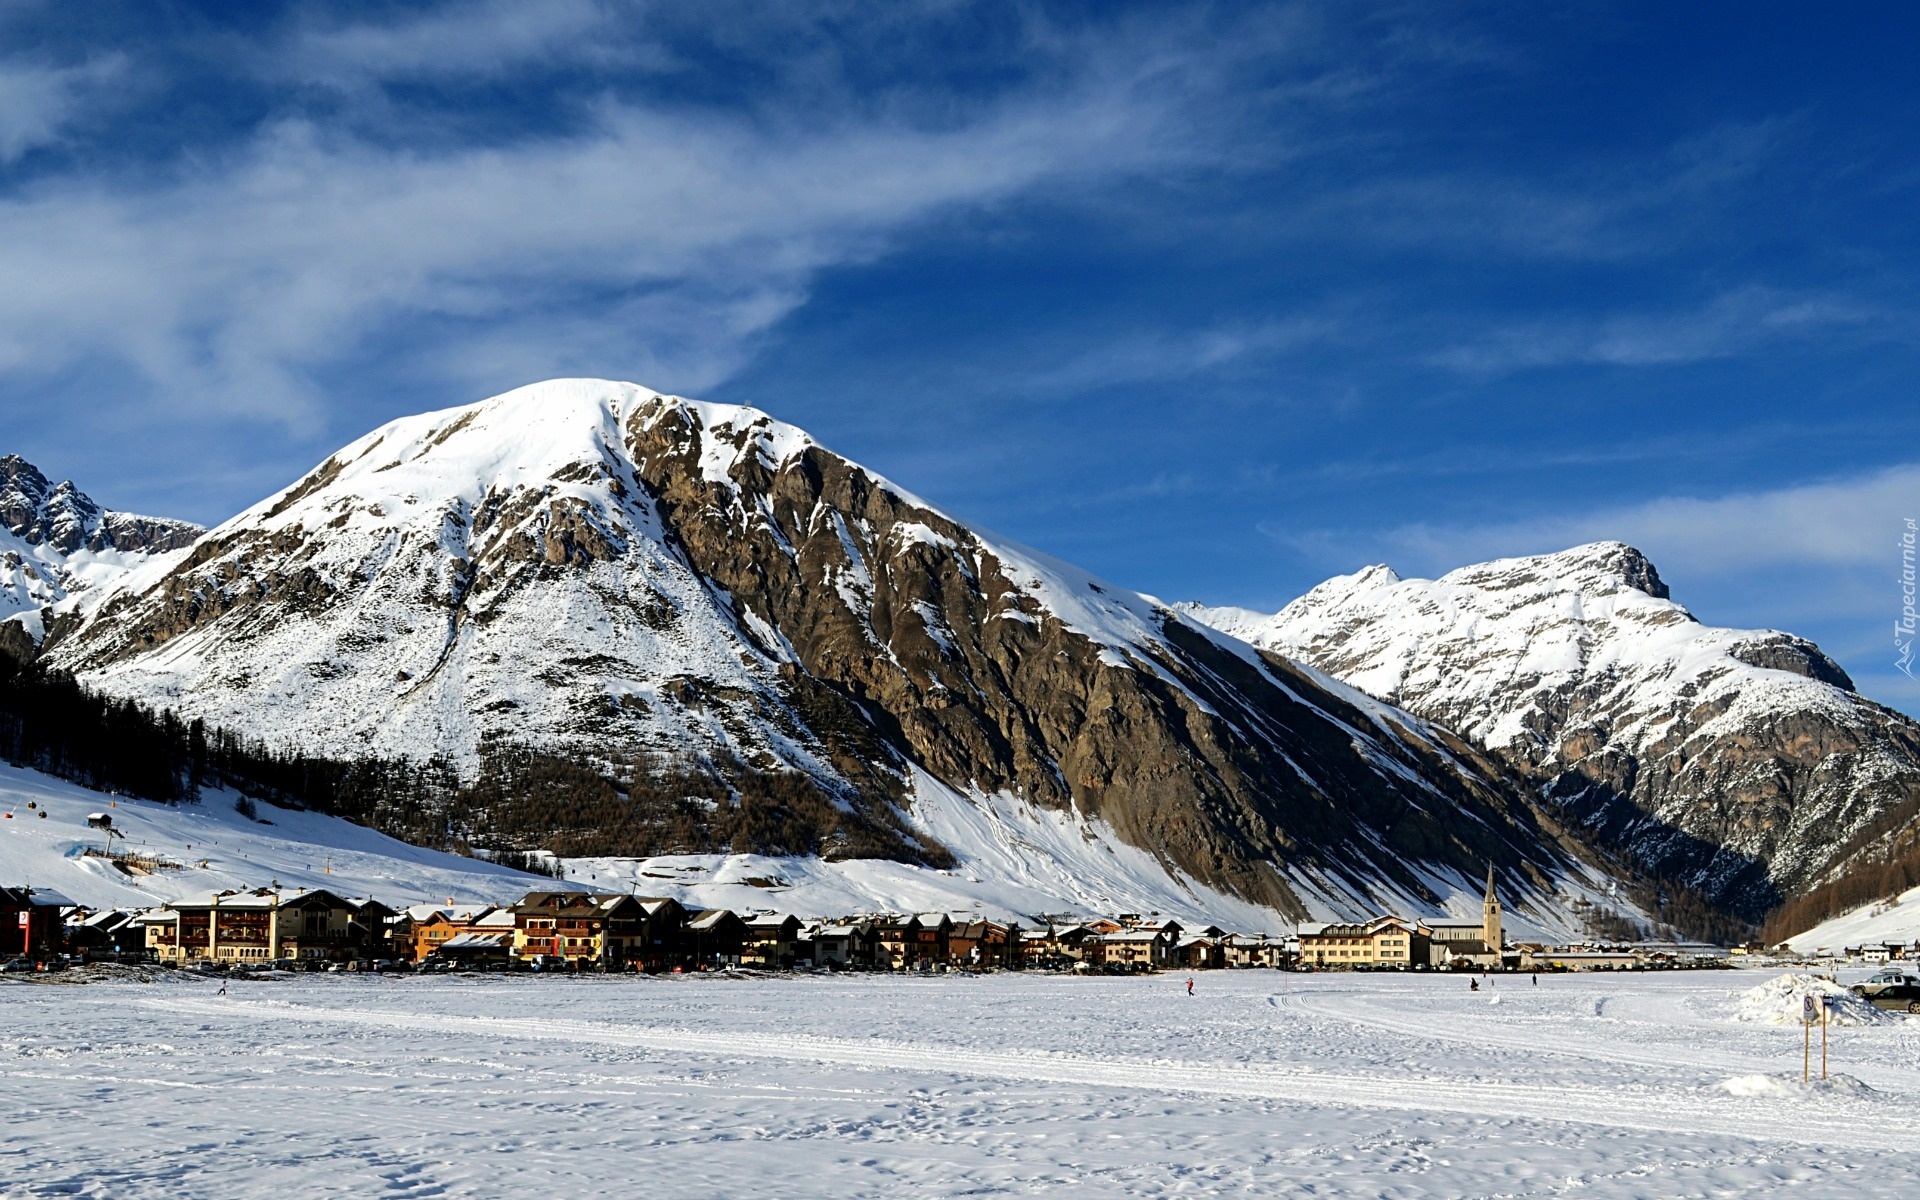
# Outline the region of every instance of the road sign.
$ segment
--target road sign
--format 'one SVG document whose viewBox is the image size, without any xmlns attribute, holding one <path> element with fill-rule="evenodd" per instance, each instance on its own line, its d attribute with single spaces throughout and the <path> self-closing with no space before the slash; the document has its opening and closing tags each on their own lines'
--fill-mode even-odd
<svg viewBox="0 0 1920 1200">
<path fill-rule="evenodd" d="M 1821 1004 L 1819 999 L 1810 992 L 1803 995 L 1803 1019 L 1808 1024 L 1813 1024 L 1818 1020 Z"/>
</svg>

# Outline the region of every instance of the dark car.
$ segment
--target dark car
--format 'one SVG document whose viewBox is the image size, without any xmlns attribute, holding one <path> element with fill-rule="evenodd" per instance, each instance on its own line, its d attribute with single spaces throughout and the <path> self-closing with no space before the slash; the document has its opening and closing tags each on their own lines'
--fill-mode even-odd
<svg viewBox="0 0 1920 1200">
<path fill-rule="evenodd" d="M 1851 990 L 1878 1008 L 1920 1014 L 1920 979 L 1899 970 L 1882 971 L 1868 982 L 1852 986 Z"/>
</svg>

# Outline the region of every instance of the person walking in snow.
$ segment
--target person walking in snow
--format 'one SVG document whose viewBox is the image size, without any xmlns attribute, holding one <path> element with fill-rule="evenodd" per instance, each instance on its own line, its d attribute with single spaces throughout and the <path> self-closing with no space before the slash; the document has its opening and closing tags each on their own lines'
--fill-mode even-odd
<svg viewBox="0 0 1920 1200">
<path fill-rule="evenodd" d="M 1190 996 L 1194 996 L 1195 980 L 1190 977 L 1186 982 L 1187 994 Z"/>
<path fill-rule="evenodd" d="M 1479 983 L 1477 979 L 1470 979 L 1470 991 L 1477 992 L 1479 989 Z"/>
<path fill-rule="evenodd" d="M 228 988 L 227 981 L 223 980 L 222 981 L 216 995 L 225 996 L 228 992 Z"/>
</svg>

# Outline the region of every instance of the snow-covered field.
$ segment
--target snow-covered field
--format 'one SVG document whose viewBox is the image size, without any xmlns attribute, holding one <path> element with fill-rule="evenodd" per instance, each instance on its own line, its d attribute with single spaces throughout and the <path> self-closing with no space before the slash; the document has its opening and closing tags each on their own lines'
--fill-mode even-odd
<svg viewBox="0 0 1920 1200">
<path fill-rule="evenodd" d="M 6 1097 L 0 1196 L 223 1197 L 352 1195 L 830 1197 L 961 1194 L 1435 1196 L 1920 1195 L 1918 1020 L 1833 1032 L 1834 1087 L 1800 1089 L 1800 1031 L 1733 1021 L 1741 993 L 1768 978 L 1756 972 L 1503 979 L 1474 994 L 1463 977 L 1311 976 L 1240 972 L 1203 974 L 1191 999 L 1178 975 L 1128 980 L 1034 977 L 716 979 L 306 977 L 230 985 L 185 978 L 75 986 L 0 980 L 0 1089 Z"/>
</svg>

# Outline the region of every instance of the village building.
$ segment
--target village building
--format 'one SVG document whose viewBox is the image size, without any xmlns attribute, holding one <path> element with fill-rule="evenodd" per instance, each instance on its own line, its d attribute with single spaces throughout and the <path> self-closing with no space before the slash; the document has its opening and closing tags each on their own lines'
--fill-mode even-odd
<svg viewBox="0 0 1920 1200">
<path fill-rule="evenodd" d="M 1489 866 L 1481 919 L 1478 923 L 1427 921 L 1420 922 L 1426 941 L 1425 964 L 1435 968 L 1498 970 L 1507 964 L 1504 949 L 1501 906 L 1496 893 L 1493 867 Z"/>
<path fill-rule="evenodd" d="M 983 919 L 971 919 L 954 923 L 949 933 L 947 947 L 948 961 L 958 965 L 977 968 L 1016 966 L 1019 955 L 1019 929 L 1017 924 L 1005 924 Z"/>
<path fill-rule="evenodd" d="M 167 903 L 164 914 L 142 918 L 149 950 L 163 962 L 267 963 L 281 960 L 338 961 L 370 960 L 387 955 L 386 924 L 393 911 L 373 899 L 345 897 L 324 889 L 282 889 L 269 887 L 245 891 L 229 890 Z"/>
<path fill-rule="evenodd" d="M 917 929 L 915 935 L 916 952 L 914 956 L 914 969 L 930 970 L 947 963 L 951 960 L 950 940 L 954 923 L 949 915 L 942 913 L 922 913 L 917 916 Z"/>
<path fill-rule="evenodd" d="M 145 926 L 137 923 L 133 912 L 120 909 L 105 909 L 95 912 L 77 911 L 68 917 L 65 928 L 65 942 L 68 952 L 90 958 L 144 957 L 146 949 Z"/>
<path fill-rule="evenodd" d="M 1169 964 L 1187 970 L 1206 970 L 1223 968 L 1226 964 L 1224 949 L 1220 938 L 1198 933 L 1181 936 L 1171 949 L 1168 959 Z"/>
<path fill-rule="evenodd" d="M 918 916 L 886 914 L 874 918 L 873 923 L 876 939 L 874 966 L 887 970 L 910 970 L 917 954 L 920 928 Z"/>
<path fill-rule="evenodd" d="M 446 906 L 426 905 L 411 906 L 400 913 L 393 925 L 392 940 L 396 957 L 403 957 L 415 962 L 423 962 L 447 942 L 463 933 L 471 931 L 475 922 L 498 910 L 492 905 L 457 907 L 450 903 Z"/>
<path fill-rule="evenodd" d="M 1391 968 L 1404 969 L 1413 966 L 1416 946 L 1421 931 L 1413 924 L 1392 916 L 1382 916 L 1363 924 L 1326 924 L 1315 929 L 1303 926 L 1298 933 L 1301 962 L 1316 969 Z"/>
<path fill-rule="evenodd" d="M 1021 942 L 1022 964 L 1029 967 L 1048 969 L 1069 968 L 1087 959 L 1091 943 L 1101 935 L 1086 925 L 1074 924 L 1055 927 L 1022 935 Z M 1113 928 L 1108 932 L 1119 932 L 1117 924 L 1108 922 Z"/>
<path fill-rule="evenodd" d="M 797 945 L 801 929 L 800 919 L 790 914 L 769 912 L 746 918 L 740 959 L 741 965 L 773 969 L 789 969 L 794 966 L 798 955 Z"/>
<path fill-rule="evenodd" d="M 683 930 L 683 953 L 688 966 L 706 968 L 736 965 L 740 962 L 746 933 L 745 923 L 739 915 L 727 909 L 709 909 L 690 914 Z"/>
<path fill-rule="evenodd" d="M 511 966 L 514 955 L 514 945 L 518 923 L 515 913 L 510 909 L 494 909 L 475 919 L 463 930 L 437 943 L 431 953 L 433 959 L 466 969 L 480 969 Z"/>
<path fill-rule="evenodd" d="M 1229 968 L 1277 968 L 1287 965 L 1287 940 L 1264 934 L 1236 934 L 1225 935 L 1221 944 L 1222 957 Z"/>
<path fill-rule="evenodd" d="M 38 961 L 52 960 L 62 952 L 64 940 L 64 911 L 78 906 L 61 894 L 46 887 L 0 887 L 0 960 L 22 957 Z"/>
<path fill-rule="evenodd" d="M 676 901 L 623 894 L 570 891 L 539 891 L 529 893 L 511 908 L 516 922 L 513 947 L 515 957 L 539 964 L 569 965 L 576 969 L 624 970 L 660 968 L 674 955 L 685 913 Z"/>
<path fill-rule="evenodd" d="M 1166 964 L 1171 938 L 1166 931 L 1135 928 L 1099 935 L 1091 942 L 1092 950 L 1089 960 L 1098 965 L 1141 970 L 1156 969 Z"/>
<path fill-rule="evenodd" d="M 877 936 L 871 924 L 859 920 L 844 923 L 816 925 L 807 932 L 812 948 L 811 963 L 816 966 L 850 969 L 872 966 Z"/>
<path fill-rule="evenodd" d="M 1609 949 L 1593 948 L 1572 948 L 1544 951 L 1532 956 L 1532 968 L 1544 970 L 1589 971 L 1639 970 L 1647 966 L 1647 958 L 1643 953 L 1631 948 L 1622 947 Z"/>
</svg>

